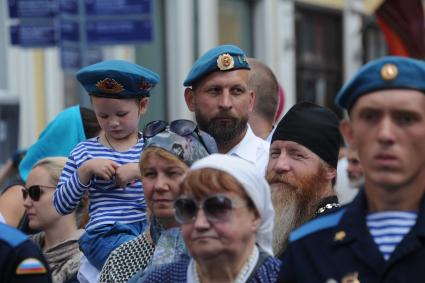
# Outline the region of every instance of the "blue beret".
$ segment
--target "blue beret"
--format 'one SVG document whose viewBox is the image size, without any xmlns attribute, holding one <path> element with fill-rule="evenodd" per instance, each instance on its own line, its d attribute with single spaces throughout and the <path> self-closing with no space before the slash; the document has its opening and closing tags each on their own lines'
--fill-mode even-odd
<svg viewBox="0 0 425 283">
<path fill-rule="evenodd" d="M 351 80 L 340 90 L 335 99 L 335 103 L 342 108 L 350 110 L 358 98 L 363 95 L 372 92 L 387 89 L 411 89 L 421 91 L 425 93 L 425 61 L 403 57 L 391 56 L 372 61 L 363 66 Z"/>
<path fill-rule="evenodd" d="M 246 56 L 243 50 L 238 47 L 234 45 L 221 45 L 209 50 L 196 61 L 193 66 L 186 78 L 183 85 L 187 87 L 191 86 L 197 81 L 207 75 L 213 72 L 218 71 L 230 71 L 240 69 L 251 69 L 246 59 Z"/>
<path fill-rule="evenodd" d="M 78 71 L 76 75 L 76 78 L 90 95 L 109 98 L 135 98 L 149 96 L 150 91 L 159 81 L 159 75 L 150 70 L 129 62 L 121 60 L 106 60 L 83 68 Z"/>
</svg>

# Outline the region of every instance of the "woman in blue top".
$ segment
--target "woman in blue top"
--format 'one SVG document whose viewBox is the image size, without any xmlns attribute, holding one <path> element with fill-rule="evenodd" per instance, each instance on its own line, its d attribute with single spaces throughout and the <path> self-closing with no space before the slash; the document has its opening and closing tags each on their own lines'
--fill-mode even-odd
<svg viewBox="0 0 425 283">
<path fill-rule="evenodd" d="M 99 123 L 103 131 L 99 136 L 80 143 L 73 150 L 62 173 L 54 197 L 54 204 L 57 211 L 62 215 L 71 213 L 75 209 L 85 192 L 88 191 L 90 203 L 89 211 L 90 219 L 79 242 L 81 249 L 91 265 L 100 270 L 111 251 L 123 243 L 141 234 L 146 227 L 146 208 L 138 165 L 139 157 L 143 148 L 143 140 L 138 129 L 139 119 L 147 110 L 149 91 L 159 82 L 159 76 L 155 73 L 138 65 L 118 60 L 110 60 L 91 65 L 80 70 L 77 74 L 77 78 L 89 94 Z"/>
</svg>

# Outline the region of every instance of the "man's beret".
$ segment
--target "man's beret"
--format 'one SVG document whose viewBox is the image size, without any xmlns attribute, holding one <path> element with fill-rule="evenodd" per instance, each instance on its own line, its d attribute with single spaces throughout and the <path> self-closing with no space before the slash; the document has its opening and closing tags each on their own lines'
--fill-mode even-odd
<svg viewBox="0 0 425 283">
<path fill-rule="evenodd" d="M 425 61 L 402 57 L 392 56 L 388 56 L 377 60 L 372 61 L 363 66 L 351 80 L 340 90 L 335 99 L 335 103 L 342 108 L 350 110 L 358 98 L 363 95 L 371 92 L 388 89 L 409 89 L 421 91 L 425 93 Z"/>
<path fill-rule="evenodd" d="M 122 99 L 129 98 L 136 98 L 149 96 L 151 90 L 159 81 L 159 75 L 148 69 L 126 61 L 120 60 L 106 60 L 83 68 L 78 71 L 76 75 L 77 80 L 81 83 L 89 95 L 101 97 Z"/>
<path fill-rule="evenodd" d="M 239 69 L 251 69 L 247 61 L 246 56 L 243 50 L 238 47 L 234 45 L 221 45 L 209 50 L 196 61 L 193 66 L 186 78 L 183 84 L 184 86 L 189 87 L 205 76 L 213 72 L 220 71 L 231 71 Z"/>
</svg>

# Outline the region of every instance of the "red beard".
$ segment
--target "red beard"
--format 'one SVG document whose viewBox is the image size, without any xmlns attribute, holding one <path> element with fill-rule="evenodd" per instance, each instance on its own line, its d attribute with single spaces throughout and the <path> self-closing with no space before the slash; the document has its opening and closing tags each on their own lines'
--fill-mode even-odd
<svg viewBox="0 0 425 283">
<path fill-rule="evenodd" d="M 275 227 L 273 233 L 273 248 L 275 255 L 280 255 L 286 247 L 289 235 L 292 231 L 311 219 L 314 215 L 319 202 L 325 195 L 329 181 L 326 177 L 327 170 L 323 164 L 318 169 L 316 173 L 309 176 L 303 179 L 299 180 L 285 174 L 276 174 L 270 171 L 267 175 L 267 180 L 271 186 L 272 198 L 273 205 L 276 213 L 275 220 Z"/>
</svg>

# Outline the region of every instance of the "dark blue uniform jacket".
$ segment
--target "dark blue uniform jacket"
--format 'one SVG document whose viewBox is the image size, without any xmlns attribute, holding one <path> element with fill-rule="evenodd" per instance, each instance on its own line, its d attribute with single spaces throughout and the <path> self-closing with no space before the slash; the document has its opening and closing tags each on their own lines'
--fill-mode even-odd
<svg viewBox="0 0 425 283">
<path fill-rule="evenodd" d="M 294 283 L 299 282 L 325 282 L 329 283 L 344 282 L 375 282 L 401 283 L 406 282 L 425 282 L 425 198 L 423 197 L 421 203 L 417 221 L 411 230 L 399 244 L 389 259 L 385 261 L 373 239 L 366 225 L 367 203 L 363 190 L 361 190 L 353 202 L 347 205 L 336 212 L 316 219 L 306 224 L 293 232 L 290 237 L 290 243 L 284 255 L 283 264 L 279 276 L 278 282 Z"/>
<path fill-rule="evenodd" d="M 27 236 L 18 230 L 13 228 L 6 224 L 0 223 L 0 283 L 27 283 L 51 283 L 51 278 L 47 263 L 41 251 L 37 247 Z"/>
</svg>

